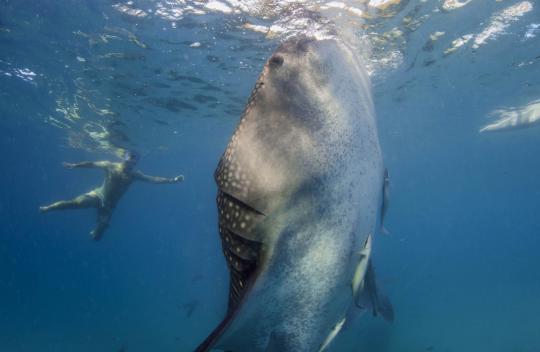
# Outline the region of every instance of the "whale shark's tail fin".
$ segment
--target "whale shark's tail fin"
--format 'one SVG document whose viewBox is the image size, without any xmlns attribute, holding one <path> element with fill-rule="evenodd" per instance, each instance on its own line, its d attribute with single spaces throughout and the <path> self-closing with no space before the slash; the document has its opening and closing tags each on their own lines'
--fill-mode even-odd
<svg viewBox="0 0 540 352">
<path fill-rule="evenodd" d="M 394 312 L 393 307 L 389 299 L 384 295 L 379 292 L 376 283 L 375 272 L 372 264 L 370 260 L 365 274 L 362 291 L 357 294 L 358 295 L 355 299 L 355 305 L 361 309 L 371 309 L 374 316 L 381 315 L 386 321 L 391 322 L 394 320 Z"/>
<path fill-rule="evenodd" d="M 393 307 L 389 299 L 384 295 L 379 292 L 376 284 L 375 273 L 372 264 L 370 260 L 368 267 L 365 278 L 366 282 L 365 288 L 366 292 L 369 296 L 373 313 L 374 316 L 381 315 L 386 321 L 391 322 L 394 320 L 394 312 Z"/>
</svg>

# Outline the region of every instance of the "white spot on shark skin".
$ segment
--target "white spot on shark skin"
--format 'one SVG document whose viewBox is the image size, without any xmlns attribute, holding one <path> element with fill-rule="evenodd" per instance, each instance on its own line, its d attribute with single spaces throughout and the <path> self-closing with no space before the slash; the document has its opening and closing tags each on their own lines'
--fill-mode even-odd
<svg viewBox="0 0 540 352">
<path fill-rule="evenodd" d="M 522 107 L 513 107 L 495 110 L 490 114 L 499 116 L 498 120 L 491 124 L 485 126 L 478 132 L 487 132 L 511 130 L 531 127 L 540 123 L 540 98 L 539 100 L 535 100 Z"/>
<path fill-rule="evenodd" d="M 190 43 L 190 47 L 195 48 L 197 48 L 201 46 L 201 43 L 199 42 L 195 42 L 191 44 Z"/>
</svg>

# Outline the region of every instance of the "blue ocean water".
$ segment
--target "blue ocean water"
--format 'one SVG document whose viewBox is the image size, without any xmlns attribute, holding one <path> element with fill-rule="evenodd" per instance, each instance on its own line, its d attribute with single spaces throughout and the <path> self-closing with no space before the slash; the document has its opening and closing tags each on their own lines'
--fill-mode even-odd
<svg viewBox="0 0 540 352">
<path fill-rule="evenodd" d="M 317 11 L 344 31 L 353 31 L 371 74 L 379 134 L 385 163 L 391 174 L 391 203 L 386 221 L 390 235 L 376 235 L 373 258 L 381 286 L 394 305 L 396 318 L 393 325 L 365 314 L 332 343 L 330 351 L 502 351 L 540 351 L 540 224 L 538 220 L 540 188 L 539 135 L 540 63 L 540 5 L 535 1 L 378 1 L 335 3 L 232 1 L 52 1 L 0 0 L 0 135 L 2 168 L 0 172 L 0 351 L 192 351 L 225 315 L 228 287 L 228 274 L 217 231 L 216 188 L 212 175 L 265 60 L 286 36 L 318 27 Z M 90 210 L 38 214 L 38 206 L 86 192 L 103 182 L 101 170 L 62 169 L 62 161 L 115 159 L 122 148 L 137 149 L 142 156 L 138 168 L 149 174 L 171 177 L 183 173 L 186 181 L 171 185 L 134 184 L 116 209 L 110 227 L 99 243 L 89 239 L 96 215 Z M 480 133 L 479 129 L 505 116 L 500 111 L 530 118 L 516 129 Z"/>
</svg>

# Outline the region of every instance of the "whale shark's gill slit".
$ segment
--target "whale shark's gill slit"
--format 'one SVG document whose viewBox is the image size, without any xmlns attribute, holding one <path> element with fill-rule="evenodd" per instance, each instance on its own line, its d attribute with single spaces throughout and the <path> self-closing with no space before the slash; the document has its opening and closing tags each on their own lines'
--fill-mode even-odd
<svg viewBox="0 0 540 352">
<path fill-rule="evenodd" d="M 263 212 L 251 206 L 239 199 L 233 195 L 221 190 L 220 192 L 224 194 L 227 198 L 233 199 L 234 201 L 238 203 L 244 207 L 248 210 L 252 211 L 257 214 L 259 215 L 266 216 Z"/>
<path fill-rule="evenodd" d="M 220 188 L 217 199 L 219 215 L 219 231 L 222 243 L 222 248 L 230 273 L 229 301 L 228 306 L 228 314 L 230 314 L 236 309 L 247 290 L 247 288 L 254 279 L 254 275 L 257 270 L 261 249 L 261 242 L 256 240 L 258 237 L 256 226 L 264 215 L 260 212 L 235 197 L 223 192 Z"/>
<path fill-rule="evenodd" d="M 224 228 L 220 227 L 220 231 L 222 234 L 222 248 L 230 273 L 228 312 L 235 309 L 244 295 L 249 282 L 253 279 L 253 275 L 257 269 L 261 243 L 248 241 Z"/>
</svg>

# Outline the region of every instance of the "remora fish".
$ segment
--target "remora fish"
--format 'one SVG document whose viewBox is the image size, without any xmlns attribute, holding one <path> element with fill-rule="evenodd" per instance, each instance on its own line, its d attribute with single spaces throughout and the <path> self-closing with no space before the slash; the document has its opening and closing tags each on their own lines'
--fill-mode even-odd
<svg viewBox="0 0 540 352">
<path fill-rule="evenodd" d="M 389 232 L 384 226 L 384 221 L 390 202 L 390 178 L 389 174 L 388 169 L 384 169 L 383 188 L 383 195 L 381 208 L 380 225 L 380 229 L 383 234 L 389 234 Z"/>
<path fill-rule="evenodd" d="M 283 43 L 267 62 L 246 106 L 240 122 L 221 159 L 215 173 L 218 190 L 219 229 L 223 250 L 230 272 L 230 290 L 227 316 L 195 351 L 208 351 L 213 348 L 237 352 L 252 351 L 309 352 L 323 350 L 337 334 L 353 310 L 369 308 L 389 319 L 394 315 L 388 301 L 378 297 L 370 261 L 371 237 L 376 225 L 382 194 L 384 172 L 374 116 L 369 79 L 359 60 L 344 43 L 331 39 L 317 41 L 309 38 L 296 38 Z"/>
</svg>

